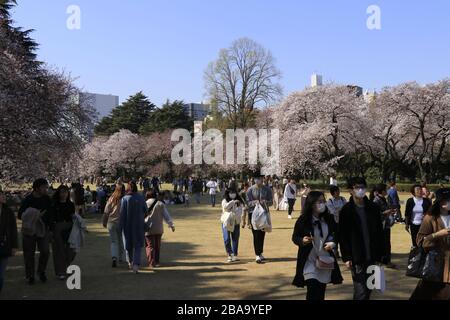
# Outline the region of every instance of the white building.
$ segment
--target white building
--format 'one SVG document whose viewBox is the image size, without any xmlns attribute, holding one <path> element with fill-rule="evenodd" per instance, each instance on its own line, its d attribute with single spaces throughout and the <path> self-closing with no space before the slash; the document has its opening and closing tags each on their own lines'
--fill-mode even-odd
<svg viewBox="0 0 450 320">
<path fill-rule="evenodd" d="M 322 86 L 323 84 L 322 75 L 321 75 L 314 73 L 311 77 L 311 87 L 315 87 Z"/>
<path fill-rule="evenodd" d="M 87 92 L 83 93 L 83 99 L 97 110 L 98 114 L 98 119 L 99 121 L 103 118 L 109 115 L 113 109 L 119 106 L 119 96 L 93 93 Z"/>
</svg>

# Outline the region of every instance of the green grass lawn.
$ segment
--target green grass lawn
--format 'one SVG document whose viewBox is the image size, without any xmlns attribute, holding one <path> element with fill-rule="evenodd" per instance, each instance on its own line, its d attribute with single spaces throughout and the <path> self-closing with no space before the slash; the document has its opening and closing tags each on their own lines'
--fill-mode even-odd
<svg viewBox="0 0 450 320">
<path fill-rule="evenodd" d="M 274 231 L 267 235 L 264 254 L 271 260 L 263 265 L 257 265 L 254 260 L 251 231 L 247 229 L 241 231 L 240 250 L 241 263 L 227 265 L 219 221 L 220 207 L 212 208 L 206 204 L 207 199 L 205 195 L 201 205 L 193 205 L 189 208 L 178 206 L 169 206 L 176 225 L 175 234 L 167 229 L 163 237 L 161 267 L 154 270 L 146 268 L 138 275 L 131 274 L 124 265 L 112 270 L 109 252 L 109 238 L 107 232 L 100 224 L 100 216 L 92 216 L 87 219 L 89 231 L 84 248 L 78 255 L 74 263 L 82 269 L 82 289 L 78 291 L 67 290 L 65 282 L 58 281 L 54 276 L 52 259 L 50 259 L 48 270 L 49 280 L 47 284 L 36 283 L 32 288 L 25 283 L 22 252 L 18 252 L 17 256 L 11 259 L 6 276 L 5 286 L 0 299 L 180 299 L 305 299 L 306 291 L 292 286 L 291 282 L 295 273 L 297 248 L 291 241 L 292 231 L 296 220 L 288 220 L 286 212 L 272 212 Z M 393 246 L 393 262 L 399 265 L 399 270 L 386 269 L 387 291 L 383 294 L 375 293 L 373 299 L 408 299 L 418 281 L 404 276 L 410 245 L 410 239 L 403 225 L 396 225 L 393 230 L 392 242 Z M 329 286 L 327 290 L 327 299 L 352 299 L 352 285 L 350 272 L 340 265 L 345 280 L 343 285 Z M 299 200 L 296 206 L 295 218 L 299 216 Z M 408 194 L 401 194 L 402 200 L 406 200 Z"/>
</svg>

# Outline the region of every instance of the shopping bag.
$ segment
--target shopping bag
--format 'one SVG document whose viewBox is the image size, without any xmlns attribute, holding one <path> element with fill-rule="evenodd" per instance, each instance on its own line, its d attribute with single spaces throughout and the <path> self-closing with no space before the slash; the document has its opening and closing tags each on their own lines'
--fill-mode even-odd
<svg viewBox="0 0 450 320">
<path fill-rule="evenodd" d="M 270 216 L 268 211 L 263 208 L 261 204 L 258 203 L 255 207 L 252 214 L 252 220 L 251 222 L 254 230 L 260 230 L 266 232 L 271 232 L 272 228 Z"/>
<path fill-rule="evenodd" d="M 288 209 L 288 202 L 286 198 L 283 198 L 281 202 L 280 201 L 279 210 L 283 211 L 287 211 Z"/>
<path fill-rule="evenodd" d="M 235 215 L 231 212 L 224 212 L 221 217 L 221 221 L 223 225 L 229 232 L 233 232 L 235 227 Z"/>
</svg>

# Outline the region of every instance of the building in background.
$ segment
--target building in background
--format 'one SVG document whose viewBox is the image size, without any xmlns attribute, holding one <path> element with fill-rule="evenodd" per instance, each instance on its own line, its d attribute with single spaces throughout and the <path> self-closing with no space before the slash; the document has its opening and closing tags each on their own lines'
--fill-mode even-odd
<svg viewBox="0 0 450 320">
<path fill-rule="evenodd" d="M 359 86 L 355 85 L 347 85 L 347 89 L 348 88 L 350 92 L 354 92 L 355 93 L 357 97 L 361 97 L 363 94 L 363 88 Z"/>
<path fill-rule="evenodd" d="M 109 115 L 113 109 L 119 106 L 119 96 L 93 93 L 86 92 L 82 93 L 84 102 L 85 101 L 91 105 L 97 110 L 98 114 L 98 121 Z"/>
<path fill-rule="evenodd" d="M 321 75 L 314 73 L 311 77 L 311 87 L 315 87 L 322 86 L 323 84 L 323 80 L 322 75 Z"/>
<path fill-rule="evenodd" d="M 208 115 L 211 111 L 211 107 L 209 104 L 197 103 L 190 103 L 184 105 L 184 110 L 186 114 L 187 115 L 195 121 L 203 121 Z"/>
</svg>

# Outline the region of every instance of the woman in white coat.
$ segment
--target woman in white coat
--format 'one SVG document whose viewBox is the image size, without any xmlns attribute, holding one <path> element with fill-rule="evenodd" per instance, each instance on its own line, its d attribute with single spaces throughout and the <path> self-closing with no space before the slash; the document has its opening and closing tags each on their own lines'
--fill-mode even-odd
<svg viewBox="0 0 450 320">
<path fill-rule="evenodd" d="M 237 190 L 231 189 L 226 189 L 222 203 L 222 214 L 221 218 L 222 226 L 222 231 L 224 242 L 226 252 L 228 256 L 227 260 L 229 263 L 239 261 L 238 256 L 238 251 L 240 232 L 240 226 L 242 218 L 243 205 L 243 201 L 238 194 Z"/>
</svg>

